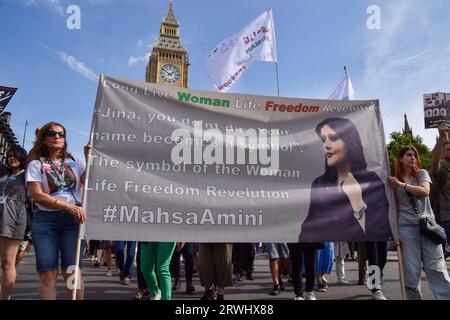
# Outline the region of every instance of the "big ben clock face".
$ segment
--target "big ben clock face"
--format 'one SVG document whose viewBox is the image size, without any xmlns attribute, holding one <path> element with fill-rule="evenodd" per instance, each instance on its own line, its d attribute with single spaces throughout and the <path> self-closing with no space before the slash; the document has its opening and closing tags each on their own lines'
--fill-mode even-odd
<svg viewBox="0 0 450 320">
<path fill-rule="evenodd" d="M 160 70 L 160 75 L 163 80 L 167 83 L 173 83 L 180 79 L 180 72 L 177 67 L 171 64 L 166 64 L 162 66 Z"/>
</svg>

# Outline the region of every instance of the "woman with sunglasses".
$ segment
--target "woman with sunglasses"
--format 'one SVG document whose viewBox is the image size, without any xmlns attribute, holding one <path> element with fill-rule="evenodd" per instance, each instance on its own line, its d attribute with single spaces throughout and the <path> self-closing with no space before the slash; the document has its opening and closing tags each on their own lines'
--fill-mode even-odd
<svg viewBox="0 0 450 320">
<path fill-rule="evenodd" d="M 2 271 L 0 299 L 5 300 L 9 299 L 16 279 L 16 256 L 19 250 L 20 243 L 24 240 L 26 230 L 30 227 L 28 217 L 31 212 L 31 204 L 27 196 L 27 192 L 25 186 L 25 178 L 24 169 L 26 168 L 27 152 L 22 148 L 18 146 L 12 146 L 7 153 L 7 167 L 1 168 L 0 180 L 0 254 Z"/>
<path fill-rule="evenodd" d="M 417 149 L 412 146 L 405 146 L 399 150 L 396 159 L 396 177 L 389 177 L 389 182 L 396 192 L 398 205 L 398 226 L 405 279 L 406 295 L 407 300 L 422 300 L 420 287 L 422 266 L 424 270 L 430 287 L 437 300 L 450 300 L 450 279 L 444 257 L 442 245 L 436 244 L 421 234 L 419 227 L 419 221 L 421 217 L 427 216 L 434 219 L 429 197 L 431 179 L 427 171 L 420 169 L 420 158 Z"/>
<path fill-rule="evenodd" d="M 39 210 L 33 217 L 32 231 L 36 257 L 36 267 L 39 274 L 39 299 L 56 299 L 56 284 L 60 258 L 62 274 L 66 283 L 69 277 L 73 272 L 76 260 L 76 248 L 80 224 L 86 220 L 86 214 L 81 205 L 81 191 L 84 180 L 85 164 L 75 158 L 67 151 L 66 130 L 60 123 L 50 122 L 37 131 L 36 140 L 29 156 L 30 163 L 27 169 L 26 176 L 27 186 L 32 198 Z M 83 299 L 83 282 L 80 275 L 80 288 L 77 292 L 77 299 Z M 85 147 L 85 157 L 89 147 Z M 68 287 L 68 293 L 71 297 L 71 291 Z M 70 266 L 72 272 L 67 272 Z"/>
</svg>

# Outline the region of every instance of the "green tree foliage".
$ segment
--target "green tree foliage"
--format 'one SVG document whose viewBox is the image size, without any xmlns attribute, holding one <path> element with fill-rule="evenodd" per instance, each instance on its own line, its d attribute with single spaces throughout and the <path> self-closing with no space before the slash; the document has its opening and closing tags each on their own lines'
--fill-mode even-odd
<svg viewBox="0 0 450 320">
<path fill-rule="evenodd" d="M 421 168 L 429 170 L 431 161 L 431 150 L 423 143 L 423 139 L 419 136 L 414 137 L 408 134 L 402 134 L 404 133 L 394 131 L 390 135 L 390 141 L 387 146 L 389 157 L 389 162 L 391 173 L 391 175 L 395 175 L 396 157 L 399 150 L 404 146 L 409 145 L 413 145 L 418 151 L 420 155 L 421 163 Z"/>
</svg>

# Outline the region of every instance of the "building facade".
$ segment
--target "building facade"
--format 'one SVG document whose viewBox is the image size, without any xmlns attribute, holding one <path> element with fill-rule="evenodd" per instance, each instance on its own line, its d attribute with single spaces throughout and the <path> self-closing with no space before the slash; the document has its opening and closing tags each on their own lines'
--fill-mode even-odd
<svg viewBox="0 0 450 320">
<path fill-rule="evenodd" d="M 0 162 L 6 165 L 6 154 L 9 148 L 14 145 L 20 145 L 13 131 L 10 126 L 10 121 L 11 113 L 7 112 L 3 112 L 0 116 Z"/>
</svg>

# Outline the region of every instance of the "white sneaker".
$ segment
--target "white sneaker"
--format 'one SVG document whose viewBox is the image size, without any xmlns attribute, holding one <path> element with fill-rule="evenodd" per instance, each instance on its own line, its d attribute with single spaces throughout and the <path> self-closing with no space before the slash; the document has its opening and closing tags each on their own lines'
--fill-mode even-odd
<svg viewBox="0 0 450 320">
<path fill-rule="evenodd" d="M 350 282 L 344 279 L 338 279 L 337 282 L 337 284 L 342 285 L 349 285 L 350 283 Z"/>
<path fill-rule="evenodd" d="M 313 292 L 305 292 L 304 296 L 304 300 L 316 300 L 316 298 Z"/>
<path fill-rule="evenodd" d="M 381 291 L 382 290 L 378 290 L 374 292 L 373 291 L 373 295 L 372 293 L 374 299 L 377 300 L 387 300 L 386 298 Z"/>
<path fill-rule="evenodd" d="M 151 297 L 150 301 L 151 300 L 161 300 L 161 292 L 159 289 L 158 292 L 155 296 Z"/>
<path fill-rule="evenodd" d="M 111 277 L 112 275 L 112 271 L 110 270 L 108 270 L 106 274 L 107 277 Z"/>
<path fill-rule="evenodd" d="M 301 295 L 297 296 L 293 299 L 296 300 L 306 300 L 302 297 L 304 296 L 299 296 Z"/>
</svg>

